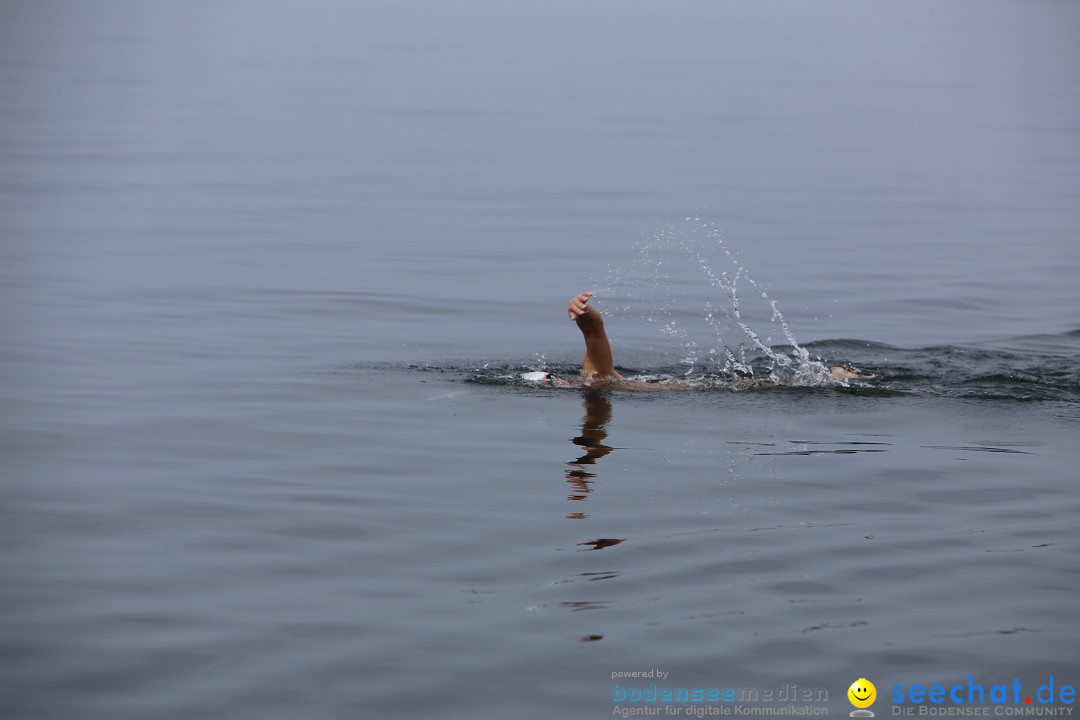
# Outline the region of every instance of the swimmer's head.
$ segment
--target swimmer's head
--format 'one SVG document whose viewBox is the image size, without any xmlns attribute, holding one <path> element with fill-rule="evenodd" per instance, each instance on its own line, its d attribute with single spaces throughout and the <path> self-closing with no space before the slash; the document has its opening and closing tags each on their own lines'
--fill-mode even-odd
<svg viewBox="0 0 1080 720">
<path fill-rule="evenodd" d="M 570 382 L 551 373 L 540 371 L 534 371 L 521 374 L 521 379 L 538 384 L 550 385 L 554 387 L 573 387 L 574 383 Z"/>
</svg>

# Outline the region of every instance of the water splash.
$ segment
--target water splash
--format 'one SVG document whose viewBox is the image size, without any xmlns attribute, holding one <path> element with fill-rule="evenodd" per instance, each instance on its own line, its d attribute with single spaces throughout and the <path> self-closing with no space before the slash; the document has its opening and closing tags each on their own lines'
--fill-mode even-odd
<svg viewBox="0 0 1080 720">
<path fill-rule="evenodd" d="M 856 395 L 875 397 L 908 396 L 1001 402 L 1052 402 L 1054 414 L 1080 424 L 1080 330 L 1069 333 L 1016 338 L 978 346 L 945 346 L 902 348 L 871 341 L 851 339 L 822 340 L 800 345 L 810 353 L 851 361 L 872 379 L 829 383 L 827 387 Z M 753 391 L 773 388 L 763 354 L 758 356 L 745 372 L 723 373 L 702 367 L 691 377 L 685 377 L 685 368 L 671 363 L 670 346 L 667 353 L 668 363 L 639 365 L 632 374 L 634 380 L 671 384 L 686 390 L 719 391 Z M 515 388 L 528 392 L 562 390 L 522 379 L 522 374 L 535 368 L 536 362 L 524 359 L 491 363 L 409 366 L 414 371 L 460 374 L 466 382 Z M 545 362 L 545 370 L 563 378 L 575 378 L 581 366 L 575 362 Z M 716 347 L 701 355 L 704 362 L 717 358 L 722 368 L 726 356 Z M 821 383 L 800 383 L 796 378 L 788 387 L 822 387 Z"/>
<path fill-rule="evenodd" d="M 658 328 L 667 341 L 681 347 L 684 356 L 678 363 L 686 367 L 683 377 L 725 375 L 783 385 L 812 386 L 835 384 L 828 367 L 799 343 L 774 298 L 747 272 L 714 224 L 694 216 L 659 229 L 654 235 L 639 244 L 635 257 L 624 266 L 610 267 L 594 290 L 595 296 L 610 298 L 612 305 L 606 309 L 624 321 L 638 320 Z M 775 346 L 769 334 L 778 332 L 786 342 Z M 704 275 L 705 287 L 693 278 Z M 748 286 L 751 294 L 740 292 Z"/>
</svg>

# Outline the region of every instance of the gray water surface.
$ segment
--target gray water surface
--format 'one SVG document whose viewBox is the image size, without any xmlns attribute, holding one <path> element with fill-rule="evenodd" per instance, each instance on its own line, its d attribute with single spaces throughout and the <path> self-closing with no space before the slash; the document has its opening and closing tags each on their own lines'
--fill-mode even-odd
<svg viewBox="0 0 1080 720">
<path fill-rule="evenodd" d="M 5 718 L 591 718 L 611 715 L 612 672 L 662 668 L 676 685 L 825 686 L 832 716 L 850 711 L 844 691 L 859 676 L 877 683 L 881 717 L 892 684 L 1080 682 L 1076 593 L 1080 308 L 1080 4 L 1055 1 L 738 3 L 165 3 L 53 1 L 0 4 L 0 709 Z M 575 373 L 582 341 L 563 313 L 567 297 L 595 288 L 623 372 L 718 380 L 708 392 L 600 393 L 535 386 L 516 378 L 528 369 Z M 710 281 L 703 264 L 738 277 L 741 318 L 777 352 L 793 352 L 762 291 L 775 303 L 800 346 L 826 363 L 849 363 L 876 377 L 843 386 L 724 389 L 723 348 L 744 352 L 758 374 L 769 364 L 733 319 L 733 297 Z"/>
</svg>

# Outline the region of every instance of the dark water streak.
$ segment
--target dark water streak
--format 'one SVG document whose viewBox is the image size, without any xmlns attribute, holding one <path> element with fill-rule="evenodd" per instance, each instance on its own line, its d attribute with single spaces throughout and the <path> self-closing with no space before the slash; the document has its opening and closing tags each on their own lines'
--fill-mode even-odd
<svg viewBox="0 0 1080 720">
<path fill-rule="evenodd" d="M 717 391 L 809 390 L 816 387 L 844 393 L 879 396 L 914 396 L 1021 402 L 1056 402 L 1070 406 L 1080 402 L 1080 333 L 1072 332 L 1060 335 L 1019 338 L 999 343 L 1014 350 L 947 346 L 905 349 L 874 342 L 855 340 L 818 341 L 804 345 L 814 358 L 827 366 L 838 363 L 854 366 L 863 377 L 847 382 L 830 382 L 825 379 L 807 386 L 778 388 L 768 378 L 776 366 L 767 358 L 750 359 L 751 373 L 733 373 L 690 371 L 678 366 L 651 367 L 617 366 L 626 377 L 641 377 L 660 384 L 673 383 L 673 387 Z M 537 383 L 521 379 L 521 373 L 539 369 L 567 378 L 577 378 L 579 365 L 551 363 L 535 364 L 511 363 L 472 369 L 451 362 L 445 365 L 413 366 L 415 370 L 447 372 L 463 377 L 465 382 L 537 388 Z M 772 351 L 782 354 L 790 349 L 777 345 Z"/>
</svg>

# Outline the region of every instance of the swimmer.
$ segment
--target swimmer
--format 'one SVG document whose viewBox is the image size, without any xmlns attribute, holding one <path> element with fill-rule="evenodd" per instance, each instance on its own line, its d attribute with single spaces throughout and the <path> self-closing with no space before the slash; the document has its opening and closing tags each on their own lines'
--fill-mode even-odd
<svg viewBox="0 0 1080 720">
<path fill-rule="evenodd" d="M 576 382 L 563 379 L 549 373 L 533 372 L 523 375 L 524 379 L 536 381 L 550 381 L 553 385 L 562 387 L 583 386 L 600 389 L 616 389 L 650 391 L 692 389 L 686 383 L 677 381 L 653 382 L 649 383 L 625 378 L 614 368 L 612 349 L 605 330 L 603 317 L 597 309 L 588 303 L 594 293 L 588 291 L 571 298 L 567 309 L 568 317 L 575 322 L 582 333 L 586 344 L 586 350 L 580 375 Z M 830 370 L 830 378 L 838 381 L 869 376 L 863 376 L 853 369 L 835 365 Z"/>
</svg>

